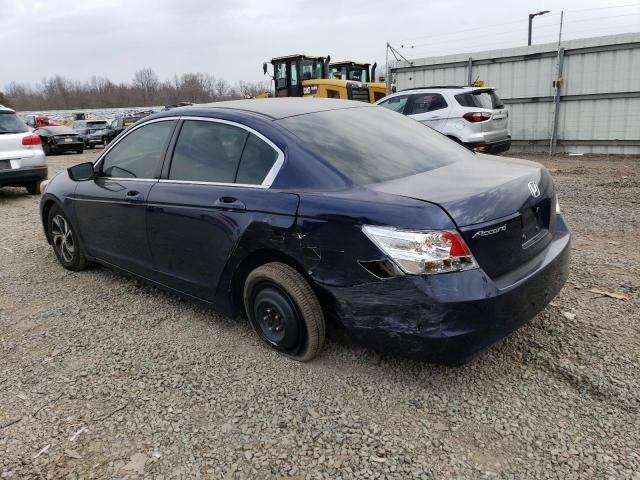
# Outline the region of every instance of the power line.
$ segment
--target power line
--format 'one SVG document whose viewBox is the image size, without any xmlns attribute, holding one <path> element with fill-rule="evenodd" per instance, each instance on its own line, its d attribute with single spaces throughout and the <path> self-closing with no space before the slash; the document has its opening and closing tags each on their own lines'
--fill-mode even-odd
<svg viewBox="0 0 640 480">
<path fill-rule="evenodd" d="M 514 20 L 497 24 L 488 25 L 484 25 L 468 29 L 460 30 L 455 32 L 439 34 L 433 34 L 425 36 L 412 37 L 394 41 L 394 43 L 406 43 L 412 40 L 417 40 L 454 35 L 480 30 L 493 27 L 501 27 L 501 26 L 526 23 L 526 19 L 519 20 Z M 565 16 L 569 13 L 581 12 L 599 10 L 606 10 L 631 7 L 640 6 L 640 3 L 636 3 L 632 4 L 620 5 L 605 7 L 598 7 L 581 9 L 565 10 Z M 614 18 L 623 16 L 636 15 L 632 13 L 628 14 L 616 15 L 611 16 L 599 17 L 599 19 L 608 18 Z M 552 24 L 536 24 L 536 29 L 549 26 L 557 26 Z M 546 16 L 547 19 L 551 17 L 558 16 L 559 18 L 560 13 L 552 13 Z M 579 19 L 572 22 L 575 22 L 590 20 L 592 19 Z"/>
<path fill-rule="evenodd" d="M 570 26 L 576 23 L 582 23 L 590 21 L 596 21 L 601 22 L 606 19 L 615 18 L 634 16 L 640 15 L 640 11 L 639 13 L 635 13 L 620 15 L 603 16 L 596 18 L 574 20 L 572 21 L 565 21 L 566 24 Z M 451 38 L 436 42 L 430 42 L 413 45 L 411 45 L 411 49 L 429 46 L 448 44 L 461 40 L 465 40 L 467 39 L 462 37 L 460 38 Z M 513 29 L 499 32 L 492 32 L 487 34 L 475 35 L 472 38 L 484 38 L 504 35 L 521 32 L 521 29 Z M 555 28 L 559 27 L 555 24 L 536 25 L 536 32 L 542 29 Z M 634 25 L 618 25 L 602 26 L 600 27 L 611 28 L 633 26 Z M 459 35 L 464 32 L 460 31 L 455 33 L 455 35 Z M 440 36 L 434 35 L 433 38 L 436 38 Z M 565 33 L 572 33 L 570 30 Z"/>
</svg>

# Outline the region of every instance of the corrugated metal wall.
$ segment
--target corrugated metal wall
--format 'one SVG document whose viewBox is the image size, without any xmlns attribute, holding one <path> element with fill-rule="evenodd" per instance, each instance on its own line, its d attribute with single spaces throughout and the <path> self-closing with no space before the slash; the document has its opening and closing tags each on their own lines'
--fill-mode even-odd
<svg viewBox="0 0 640 480">
<path fill-rule="evenodd" d="M 564 56 L 558 120 L 557 151 L 612 154 L 640 154 L 640 33 L 625 34 L 575 40 L 563 42 Z M 411 64 L 404 62 L 392 69 L 398 90 L 418 86 L 441 85 L 466 85 L 477 79 L 484 80 L 487 86 L 494 86 L 510 111 L 510 129 L 514 142 L 511 150 L 548 151 L 554 120 L 554 101 L 555 89 L 553 85 L 558 64 L 557 44 L 542 44 L 532 46 L 418 59 L 414 59 Z M 468 67 L 471 58 L 471 73 Z"/>
</svg>

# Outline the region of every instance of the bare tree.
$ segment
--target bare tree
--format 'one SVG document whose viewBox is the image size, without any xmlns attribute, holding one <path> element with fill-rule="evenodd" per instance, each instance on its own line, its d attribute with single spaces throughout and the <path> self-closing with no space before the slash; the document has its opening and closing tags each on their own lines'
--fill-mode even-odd
<svg viewBox="0 0 640 480">
<path fill-rule="evenodd" d="M 220 78 L 215 81 L 214 90 L 214 96 L 216 100 L 223 99 L 231 95 L 231 86 L 224 78 Z"/>
<path fill-rule="evenodd" d="M 4 101 L 19 110 L 40 110 L 59 109 L 152 106 L 176 104 L 180 101 L 190 101 L 199 103 L 238 98 L 242 95 L 253 96 L 269 88 L 259 83 L 241 82 L 234 89 L 224 78 L 216 78 L 210 73 L 188 73 L 174 76 L 173 80 L 160 81 L 154 71 L 148 67 L 136 71 L 132 83 L 115 83 L 105 77 L 93 76 L 83 84 L 58 75 L 44 80 L 33 87 L 29 84 L 12 82 L 6 86 Z"/>
<path fill-rule="evenodd" d="M 144 103 L 146 104 L 156 95 L 160 83 L 159 79 L 153 70 L 149 67 L 146 67 L 135 72 L 134 77 L 133 86 L 141 90 L 143 94 Z"/>
</svg>

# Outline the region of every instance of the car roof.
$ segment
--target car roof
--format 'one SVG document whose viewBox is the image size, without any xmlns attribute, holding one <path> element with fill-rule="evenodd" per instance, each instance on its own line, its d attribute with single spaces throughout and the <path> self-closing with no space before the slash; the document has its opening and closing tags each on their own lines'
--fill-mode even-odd
<svg viewBox="0 0 640 480">
<path fill-rule="evenodd" d="M 274 120 L 295 116 L 318 112 L 350 108 L 363 108 L 374 106 L 364 102 L 335 99 L 315 98 L 268 98 L 266 99 L 252 99 L 218 102 L 181 107 L 154 115 L 154 119 L 163 116 L 187 115 L 192 114 L 200 115 L 224 111 L 249 112 L 258 114 Z"/>
<path fill-rule="evenodd" d="M 15 113 L 15 110 L 12 109 L 4 106 L 2 105 L 0 105 L 0 111 L 6 112 L 10 112 Z"/>
<path fill-rule="evenodd" d="M 485 87 L 463 86 L 455 86 L 432 86 L 414 87 L 398 90 L 396 93 L 411 91 L 421 91 L 444 90 L 461 90 L 465 91 L 484 90 L 494 90 L 494 87 Z"/>
</svg>

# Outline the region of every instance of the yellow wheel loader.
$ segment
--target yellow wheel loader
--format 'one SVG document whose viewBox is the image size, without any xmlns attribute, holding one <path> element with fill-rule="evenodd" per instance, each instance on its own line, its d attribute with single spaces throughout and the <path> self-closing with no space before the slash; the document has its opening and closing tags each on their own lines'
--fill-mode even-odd
<svg viewBox="0 0 640 480">
<path fill-rule="evenodd" d="M 339 62 L 334 62 L 330 64 L 330 73 L 332 78 L 339 78 L 345 80 L 352 80 L 362 82 L 367 84 L 369 89 L 369 102 L 373 103 L 387 95 L 385 82 L 375 82 L 375 73 L 377 64 L 375 62 L 371 67 L 369 63 L 350 61 L 343 61 Z M 392 92 L 396 89 L 392 86 Z"/>
<path fill-rule="evenodd" d="M 314 97 L 331 98 L 370 102 L 370 98 L 368 85 L 364 82 L 330 78 L 328 67 L 329 57 L 295 54 L 271 59 L 270 63 L 273 67 L 273 78 L 275 86 L 275 97 Z M 269 62 L 264 62 L 262 71 L 267 75 Z"/>
</svg>

